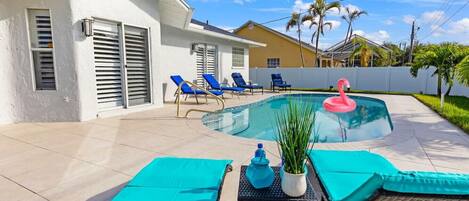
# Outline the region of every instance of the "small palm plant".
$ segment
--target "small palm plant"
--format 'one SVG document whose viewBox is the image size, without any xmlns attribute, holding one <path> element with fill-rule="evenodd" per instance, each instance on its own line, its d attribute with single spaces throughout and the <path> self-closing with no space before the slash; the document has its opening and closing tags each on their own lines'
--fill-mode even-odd
<svg viewBox="0 0 469 201">
<path fill-rule="evenodd" d="M 313 107 L 290 103 L 286 111 L 277 115 L 277 137 L 276 141 L 284 162 L 284 171 L 291 174 L 304 174 L 305 172 L 304 166 L 309 152 L 312 148 L 314 143 L 310 143 L 310 139 L 312 135 L 316 117 Z"/>
</svg>

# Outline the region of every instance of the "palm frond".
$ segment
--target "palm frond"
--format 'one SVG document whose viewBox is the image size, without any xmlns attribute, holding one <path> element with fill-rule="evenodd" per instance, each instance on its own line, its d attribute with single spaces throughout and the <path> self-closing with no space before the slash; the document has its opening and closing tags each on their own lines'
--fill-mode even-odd
<svg viewBox="0 0 469 201">
<path fill-rule="evenodd" d="M 469 86 L 469 55 L 467 55 L 460 63 L 456 65 L 457 73 L 457 78 L 463 85 L 468 86 Z"/>
</svg>

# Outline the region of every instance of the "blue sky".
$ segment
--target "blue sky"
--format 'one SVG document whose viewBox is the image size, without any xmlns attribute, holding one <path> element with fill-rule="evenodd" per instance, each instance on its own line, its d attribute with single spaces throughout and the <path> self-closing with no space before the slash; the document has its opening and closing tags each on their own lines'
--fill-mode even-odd
<svg viewBox="0 0 469 201">
<path fill-rule="evenodd" d="M 469 4 L 469 0 L 343 0 L 341 5 L 369 12 L 367 16 L 362 16 L 353 26 L 355 33 L 365 36 L 378 42 L 391 41 L 396 43 L 409 41 L 409 35 L 412 21 L 415 20 L 420 28 L 416 38 L 422 42 L 437 42 L 450 41 L 463 43 L 469 45 Z M 186 0 L 195 9 L 194 18 L 203 21 L 208 20 L 210 24 L 226 29 L 235 29 L 247 21 L 251 20 L 261 23 L 288 16 L 294 11 L 300 9 L 305 10 L 312 1 L 302 0 Z M 348 25 L 340 17 L 340 13 L 334 12 L 326 19 L 334 23 L 334 27 L 331 31 L 327 31 L 321 39 L 320 48 L 326 48 L 343 39 Z M 295 32 L 285 32 L 285 24 L 288 20 L 283 20 L 265 25 L 269 27 L 294 36 Z M 310 41 L 311 32 L 305 25 L 303 35 L 304 41 Z"/>
</svg>

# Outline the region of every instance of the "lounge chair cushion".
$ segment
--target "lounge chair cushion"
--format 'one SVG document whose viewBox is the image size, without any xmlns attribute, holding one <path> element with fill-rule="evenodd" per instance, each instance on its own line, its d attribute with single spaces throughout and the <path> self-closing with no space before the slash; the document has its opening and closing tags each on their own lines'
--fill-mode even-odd
<svg viewBox="0 0 469 201">
<path fill-rule="evenodd" d="M 375 173 L 383 171 L 392 174 L 399 172 L 394 166 L 381 156 L 365 151 L 341 151 L 315 150 L 310 152 L 309 156 L 315 169 L 329 196 L 329 199 L 335 201 L 355 201 L 366 200 L 371 197 L 376 190 L 381 188 L 382 184 L 382 180 L 380 175 Z"/>
<path fill-rule="evenodd" d="M 172 188 L 184 188 L 209 189 L 218 190 L 223 180 L 227 165 L 228 165 L 233 161 L 229 160 L 194 159 L 192 158 L 181 158 L 167 157 L 165 158 L 158 158 L 154 160 L 140 171 L 130 182 L 127 186 L 136 187 Z"/>
<path fill-rule="evenodd" d="M 315 167 L 318 172 L 334 172 L 357 173 L 367 173 L 374 174 L 372 173 L 392 174 L 397 173 L 399 170 L 387 160 L 381 156 L 376 154 L 371 153 L 367 151 L 341 151 L 319 150 L 315 150 L 310 152 L 310 157 Z"/>
<path fill-rule="evenodd" d="M 387 175 L 383 175 L 384 184 L 383 185 L 383 189 L 396 192 L 405 193 L 437 194 L 452 195 L 469 195 L 469 175 L 448 173 L 428 172 L 402 171 L 397 174 Z"/>
<path fill-rule="evenodd" d="M 196 200 L 211 201 L 216 201 L 218 197 L 218 190 L 194 189 L 186 189 L 164 188 L 158 188 L 136 187 L 126 187 L 115 197 L 114 197 L 113 201 L 192 201 Z"/>
<path fill-rule="evenodd" d="M 321 181 L 325 187 L 331 201 L 357 201 L 366 200 L 374 195 L 377 189 L 381 188 L 382 184 L 382 180 L 380 176 L 376 174 L 360 173 L 342 173 L 326 172 L 324 173 L 320 173 L 319 176 Z"/>
</svg>

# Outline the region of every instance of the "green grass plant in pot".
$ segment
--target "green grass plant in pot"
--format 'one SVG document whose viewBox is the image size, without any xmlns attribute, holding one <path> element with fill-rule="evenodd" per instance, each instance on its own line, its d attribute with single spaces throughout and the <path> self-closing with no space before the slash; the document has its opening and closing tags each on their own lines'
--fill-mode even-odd
<svg viewBox="0 0 469 201">
<path fill-rule="evenodd" d="M 306 179 L 306 172 L 305 165 L 309 152 L 312 148 L 314 140 L 311 141 L 311 137 L 313 132 L 316 116 L 312 106 L 301 104 L 296 104 L 290 103 L 287 109 L 277 115 L 277 135 L 276 141 L 283 160 L 282 174 L 283 176 L 281 182 L 282 191 L 289 196 L 294 197 L 299 197 L 305 194 L 307 188 Z"/>
</svg>

